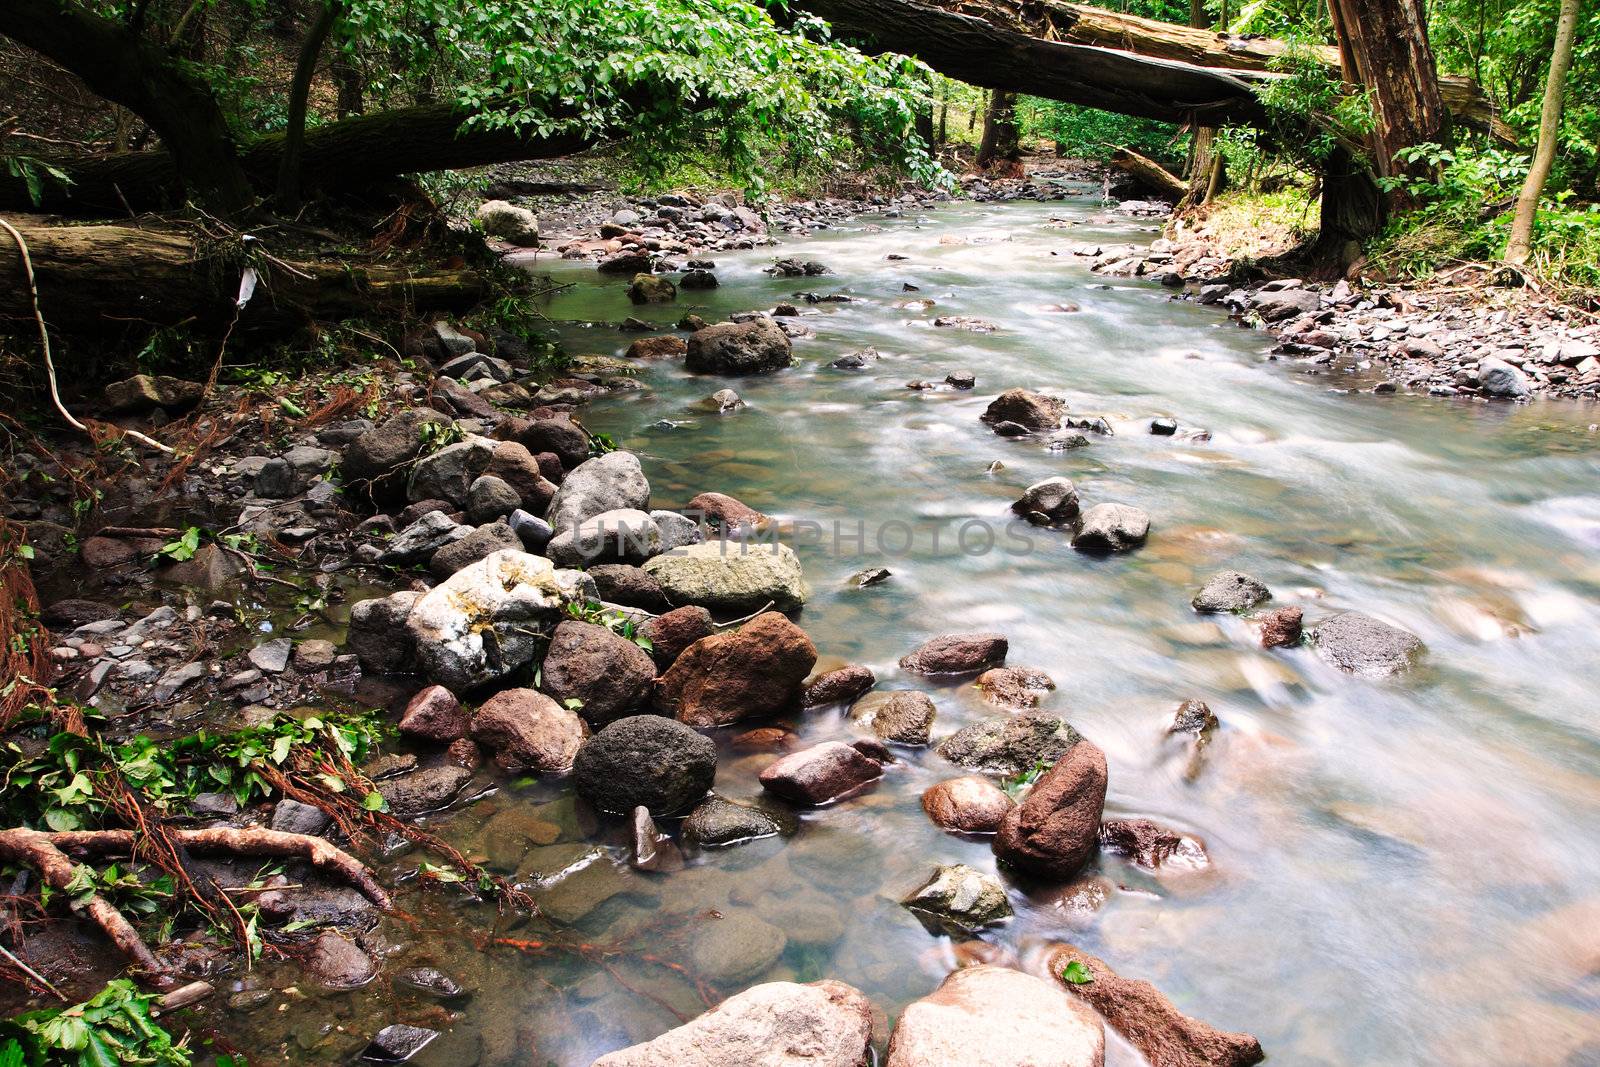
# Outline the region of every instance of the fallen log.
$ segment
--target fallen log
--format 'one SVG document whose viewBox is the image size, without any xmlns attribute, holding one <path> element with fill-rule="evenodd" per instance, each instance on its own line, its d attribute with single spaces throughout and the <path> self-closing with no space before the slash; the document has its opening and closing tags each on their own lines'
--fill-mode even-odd
<svg viewBox="0 0 1600 1067">
<path fill-rule="evenodd" d="M 238 329 L 266 333 L 287 332 L 314 320 L 463 310 L 484 299 L 491 290 L 486 276 L 474 270 L 419 271 L 404 266 L 353 264 L 346 260 L 298 260 L 273 262 L 237 241 L 215 241 L 198 232 L 163 223 L 116 225 L 60 225 L 41 218 L 17 216 L 10 220 L 28 243 L 43 315 L 52 330 L 74 335 L 121 331 L 133 326 L 165 327 L 191 322 L 201 330 L 229 324 L 235 313 L 242 269 L 254 264 L 261 276 L 260 289 L 239 313 Z M 32 322 L 32 308 L 21 262 L 12 241 L 0 230 L 0 322 Z"/>
<path fill-rule="evenodd" d="M 1133 115 L 1204 126 L 1261 124 L 1266 118 L 1253 87 L 1281 75 L 1271 69 L 1290 48 L 1285 42 L 1267 38 L 1245 38 L 1054 0 L 797 0 L 796 6 L 833 23 L 839 29 L 873 38 L 880 47 L 915 55 L 944 74 L 987 88 L 1010 90 Z M 1515 144 L 1514 132 L 1496 115 L 1493 103 L 1470 78 L 1440 77 L 1440 92 L 1456 120 Z M 1323 46 L 1310 51 L 1335 76 L 1341 76 L 1337 49 Z"/>
<path fill-rule="evenodd" d="M 1153 160 L 1126 147 L 1118 147 L 1110 158 L 1111 165 L 1123 171 L 1148 191 L 1175 202 L 1182 200 L 1189 190 L 1187 184 Z"/>
</svg>

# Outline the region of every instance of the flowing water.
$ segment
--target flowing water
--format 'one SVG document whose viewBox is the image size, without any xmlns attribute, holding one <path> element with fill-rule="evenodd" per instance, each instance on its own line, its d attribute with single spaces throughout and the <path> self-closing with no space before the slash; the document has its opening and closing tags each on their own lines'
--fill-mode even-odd
<svg viewBox="0 0 1600 1067">
<path fill-rule="evenodd" d="M 1026 963 L 1050 940 L 1070 939 L 1214 1025 L 1256 1033 L 1275 1064 L 1600 1064 L 1600 729 L 1593 681 L 1600 654 L 1600 504 L 1594 412 L 1566 405 L 1486 406 L 1356 392 L 1359 380 L 1307 374 L 1266 359 L 1269 340 L 1145 281 L 1102 282 L 1069 253 L 1073 241 L 1148 241 L 1147 226 L 1103 219 L 1090 199 L 1059 204 L 955 205 L 920 219 L 876 219 L 779 249 L 717 256 L 721 288 L 641 310 L 585 264 L 539 264 L 567 288 L 545 306 L 572 350 L 618 353 L 636 336 L 594 324 L 637 314 L 667 327 L 692 306 L 710 321 L 814 291 L 858 299 L 800 307 L 816 338 L 795 342 L 796 368 L 736 382 L 685 373 L 681 361 L 644 365 L 638 391 L 595 403 L 585 420 L 641 456 L 657 506 L 680 507 L 699 491 L 724 491 L 773 516 L 816 523 L 796 546 L 815 594 L 798 618 L 829 664 L 868 663 L 884 688 L 926 688 L 938 704 L 935 739 L 990 713 L 969 683 L 934 684 L 899 672 L 897 659 L 934 633 L 991 628 L 1010 637 L 1010 663 L 1044 669 L 1058 684 L 1040 710 L 1067 718 L 1109 757 L 1108 817 L 1145 816 L 1204 840 L 1211 866 L 1152 874 L 1107 856 L 1069 887 L 1008 882 L 1016 917 L 983 937 Z M 895 902 L 943 862 L 996 870 L 987 840 L 941 834 L 920 811 L 920 792 L 958 771 L 928 749 L 911 751 L 868 793 L 803 815 L 797 835 L 692 857 L 686 871 L 648 876 L 609 867 L 589 878 L 609 898 L 574 923 L 583 939 L 630 947 L 620 956 L 477 952 L 449 893 L 413 894 L 409 904 L 433 934 L 397 933 L 405 953 L 463 975 L 478 994 L 423 1062 L 573 1064 L 657 1033 L 700 1009 L 692 984 L 667 963 L 732 974 L 775 951 L 757 917 L 788 934 L 775 964 L 713 984 L 723 995 L 762 979 L 835 977 L 860 986 L 891 1019 L 973 950 L 932 935 Z M 1413 674 L 1379 682 L 1339 674 L 1308 650 L 1262 651 L 1242 620 L 1195 615 L 1188 600 L 1211 572 L 1247 570 L 1308 616 L 1359 608 L 1419 634 L 1429 651 Z M 1060 534 L 1029 529 L 1026 549 L 1005 534 L 1008 505 L 1027 484 L 1055 474 L 1072 478 L 1084 500 L 1136 503 L 1154 518 L 1148 546 L 1110 559 L 1076 554 Z M 471 847 L 494 847 L 521 818 L 562 838 L 529 854 L 546 868 L 567 863 L 589 839 L 621 852 L 619 828 L 580 820 L 557 786 L 495 795 L 439 827 Z M 995 393 L 1019 385 L 1067 397 L 1073 414 L 1106 415 L 1118 432 L 1065 453 L 995 436 L 978 419 Z M 1204 699 L 1223 725 L 1200 757 L 1164 735 L 1178 701 Z M 725 747 L 718 792 L 750 800 L 769 755 Z M 832 275 L 782 280 L 760 272 L 777 251 L 823 261 Z M 838 713 L 791 721 L 807 742 L 852 735 Z M 1148 435 L 1154 415 L 1212 431 L 1209 442 Z M 931 326 L 933 315 L 979 315 L 1001 327 L 988 335 Z M 975 391 L 906 389 L 961 368 L 977 375 Z M 883 357 L 860 372 L 830 369 L 831 359 L 871 344 Z M 747 406 L 719 416 L 702 399 L 730 384 Z M 874 565 L 894 572 L 885 584 L 855 589 L 846 579 Z M 304 1012 L 264 1027 L 306 1027 Z M 1114 1041 L 1109 1062 L 1139 1062 Z M 426 1021 L 402 1002 L 388 1017 Z M 980 523 L 1000 532 L 988 552 Z M 931 311 L 895 306 L 927 297 Z"/>
</svg>

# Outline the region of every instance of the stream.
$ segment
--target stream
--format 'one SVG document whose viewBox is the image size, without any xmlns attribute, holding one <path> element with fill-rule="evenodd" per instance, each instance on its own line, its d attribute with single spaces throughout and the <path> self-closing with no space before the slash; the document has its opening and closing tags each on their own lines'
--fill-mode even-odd
<svg viewBox="0 0 1600 1067">
<path fill-rule="evenodd" d="M 1075 241 L 1150 241 L 1149 222 L 1108 218 L 1088 195 L 1056 204 L 953 205 L 921 218 L 876 218 L 779 247 L 716 257 L 721 288 L 638 309 L 591 265 L 541 258 L 535 269 L 571 286 L 543 304 L 571 351 L 619 354 L 636 336 L 605 325 L 635 314 L 668 329 L 688 309 L 709 320 L 793 300 L 816 337 L 794 342 L 798 366 L 770 376 L 733 380 L 687 374 L 680 360 L 643 364 L 638 389 L 593 403 L 584 421 L 640 456 L 658 507 L 716 490 L 799 526 L 793 539 L 814 595 L 797 617 L 829 667 L 864 662 L 884 689 L 923 688 L 937 703 L 934 740 L 996 712 L 971 684 L 907 676 L 896 661 L 930 635 L 994 629 L 1010 637 L 1009 664 L 1043 669 L 1057 682 L 1038 710 L 1065 718 L 1106 752 L 1111 773 L 1106 817 L 1146 817 L 1204 841 L 1210 865 L 1148 871 L 1107 855 L 1067 887 L 1006 880 L 1016 915 L 974 947 L 931 934 L 897 901 L 943 863 L 996 871 L 988 839 L 944 834 L 921 811 L 922 791 L 961 772 L 929 749 L 912 749 L 868 792 L 800 815 L 798 833 L 691 857 L 685 871 L 646 875 L 627 869 L 623 826 L 586 819 L 559 785 L 509 787 L 434 826 L 463 847 L 492 855 L 519 832 L 537 844 L 500 861 L 525 873 L 591 863 L 559 902 L 589 951 L 479 951 L 469 933 L 494 913 L 437 890 L 402 895 L 419 926 L 385 928 L 405 959 L 439 966 L 476 991 L 463 1014 L 417 1063 L 586 1065 L 600 1053 L 652 1037 L 704 1008 L 681 962 L 726 995 L 763 980 L 837 978 L 861 988 L 891 1021 L 962 959 L 1032 959 L 1052 940 L 1068 940 L 1159 988 L 1187 1014 L 1259 1037 L 1272 1063 L 1317 1066 L 1600 1063 L 1600 735 L 1593 680 L 1600 654 L 1600 450 L 1589 410 L 1566 404 L 1484 405 L 1363 392 L 1361 375 L 1317 374 L 1266 359 L 1271 340 L 1147 281 L 1103 282 L 1069 252 Z M 1308 619 L 1356 608 L 1413 631 L 1429 649 L 1415 672 L 1383 681 L 1343 675 L 1307 649 L 1264 651 L 1242 619 L 1196 615 L 1188 600 L 1213 572 L 1246 570 Z M 1025 547 L 1008 538 L 1009 505 L 1027 485 L 1056 474 L 1072 478 L 1084 502 L 1135 503 L 1154 521 L 1147 546 L 1109 559 L 1080 555 L 1060 532 L 1022 527 Z M 1073 416 L 1104 415 L 1117 431 L 1065 452 L 994 435 L 978 418 L 990 400 L 1012 386 L 1065 396 Z M 257 1047 L 294 1044 L 321 1027 L 435 1019 L 373 991 L 251 1016 Z M 722 730 L 717 792 L 750 801 L 772 753 L 734 751 Z M 1166 732 L 1178 702 L 1207 702 L 1222 725 L 1200 756 Z M 788 721 L 805 742 L 856 736 L 836 710 Z M 821 261 L 830 275 L 779 279 L 761 272 L 779 254 Z M 993 334 L 933 327 L 935 315 L 977 316 L 999 324 Z M 977 376 L 973 391 L 906 389 L 960 369 Z M 1211 431 L 1209 441 L 1148 434 L 1150 418 Z M 829 361 L 871 345 L 882 357 L 859 371 L 831 369 Z M 703 399 L 732 385 L 746 406 L 720 415 Z M 887 582 L 857 589 L 847 579 L 872 566 L 892 571 Z M 1108 1030 L 1108 1064 L 1142 1062 Z M 854 302 L 805 304 L 802 291 L 850 294 Z M 536 928 L 500 927 L 504 938 L 540 938 Z"/>
</svg>

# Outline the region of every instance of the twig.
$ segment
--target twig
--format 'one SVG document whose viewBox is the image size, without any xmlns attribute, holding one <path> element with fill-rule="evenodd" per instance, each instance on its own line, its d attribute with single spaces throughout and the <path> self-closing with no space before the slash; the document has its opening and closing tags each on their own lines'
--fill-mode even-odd
<svg viewBox="0 0 1600 1067">
<path fill-rule="evenodd" d="M 15 966 L 45 989 L 54 995 L 64 1003 L 68 1003 L 69 999 L 47 980 L 23 961 L 2 945 L 0 945 L 0 952 Z"/>
<path fill-rule="evenodd" d="M 7 231 L 18 246 L 31 297 L 33 314 L 40 334 L 43 354 L 51 396 L 56 409 L 70 425 L 93 438 L 89 428 L 70 414 L 61 400 L 51 350 L 48 331 L 40 309 L 38 291 L 30 254 L 25 240 L 19 231 L 4 218 L 0 218 L 0 226 Z M 137 431 L 126 430 L 125 435 L 169 455 L 176 455 L 173 449 Z"/>
</svg>

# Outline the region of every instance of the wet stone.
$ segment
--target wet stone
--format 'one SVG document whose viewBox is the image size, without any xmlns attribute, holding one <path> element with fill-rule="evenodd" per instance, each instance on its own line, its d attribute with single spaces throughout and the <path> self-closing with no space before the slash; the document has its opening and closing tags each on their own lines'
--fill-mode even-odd
<svg viewBox="0 0 1600 1067">
<path fill-rule="evenodd" d="M 405 969 L 396 974 L 395 981 L 398 986 L 437 1000 L 448 1001 L 460 999 L 468 995 L 467 991 L 452 977 L 436 968 L 428 966 L 419 966 Z"/>
<path fill-rule="evenodd" d="M 1013 913 L 1003 886 L 993 877 L 965 864 L 939 867 L 927 881 L 903 900 L 902 904 L 922 921 L 931 932 L 958 935 L 970 934 L 1010 917 Z"/>
<path fill-rule="evenodd" d="M 437 1031 L 407 1024 L 391 1024 L 377 1032 L 362 1053 L 362 1060 L 377 1063 L 403 1063 L 408 1061 L 439 1036 Z"/>
</svg>

